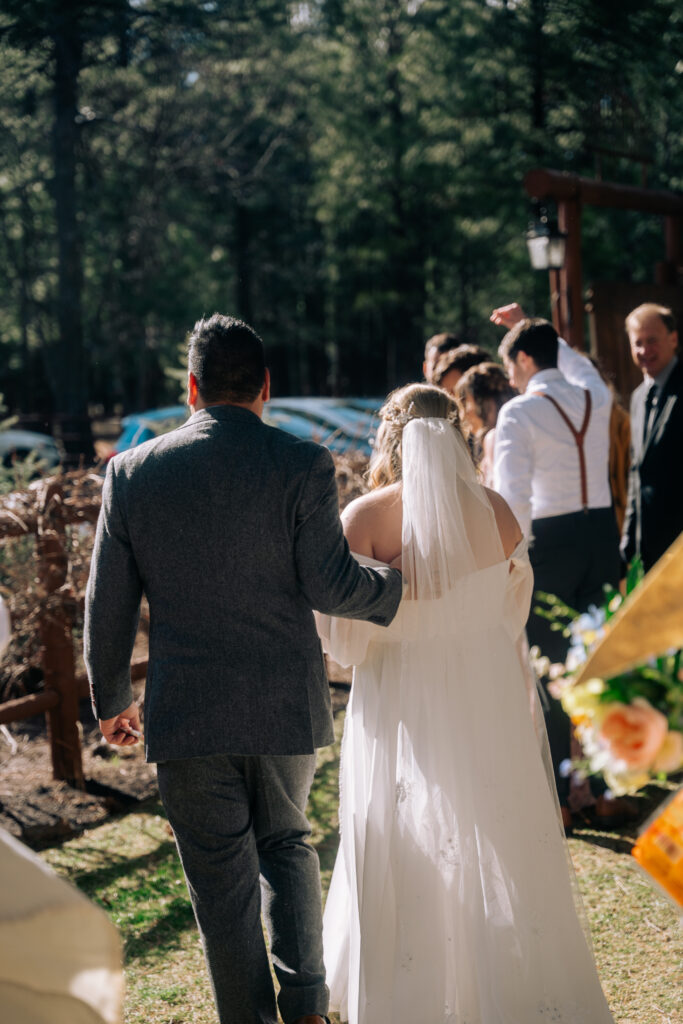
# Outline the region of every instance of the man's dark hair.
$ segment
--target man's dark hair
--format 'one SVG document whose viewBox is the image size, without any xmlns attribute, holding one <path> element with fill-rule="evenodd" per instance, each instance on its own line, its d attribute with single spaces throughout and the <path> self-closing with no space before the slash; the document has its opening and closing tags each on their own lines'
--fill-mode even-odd
<svg viewBox="0 0 683 1024">
<path fill-rule="evenodd" d="M 432 351 L 433 352 L 440 354 L 457 347 L 461 345 L 462 339 L 452 333 L 445 332 L 436 334 L 429 338 L 425 344 L 424 357 L 426 361 Z"/>
<path fill-rule="evenodd" d="M 436 362 L 432 375 L 431 383 L 439 385 L 447 373 L 452 370 L 456 370 L 463 374 L 472 367 L 491 360 L 491 353 L 475 345 L 463 344 L 443 353 Z"/>
<path fill-rule="evenodd" d="M 498 350 L 501 358 L 507 358 L 515 363 L 519 353 L 523 352 L 533 359 L 539 369 L 557 368 L 558 358 L 558 334 L 552 324 L 546 320 L 539 318 L 528 318 L 519 322 L 503 337 Z"/>
<path fill-rule="evenodd" d="M 199 394 L 206 404 L 236 403 L 244 405 L 255 400 L 263 388 L 266 369 L 264 346 L 259 336 L 245 323 L 232 317 L 215 313 L 208 319 L 199 320 L 195 325 L 188 342 L 188 368 L 196 378 Z"/>
</svg>

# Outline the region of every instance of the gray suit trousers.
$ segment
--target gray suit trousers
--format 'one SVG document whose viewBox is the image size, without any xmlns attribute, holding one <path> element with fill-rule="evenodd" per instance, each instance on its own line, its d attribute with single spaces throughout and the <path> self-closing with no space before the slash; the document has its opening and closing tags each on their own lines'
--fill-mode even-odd
<svg viewBox="0 0 683 1024">
<path fill-rule="evenodd" d="M 159 788 L 169 821 L 174 831 L 206 957 L 221 1024 L 277 1024 L 276 1002 L 261 921 L 262 912 L 268 932 L 274 968 L 280 987 L 277 1003 L 285 1024 L 307 1014 L 326 1015 L 329 1001 L 322 956 L 321 888 L 317 853 L 306 841 L 311 829 L 304 813 L 316 763 L 315 754 L 283 756 L 240 756 L 227 754 L 159 762 L 158 767 Z"/>
</svg>

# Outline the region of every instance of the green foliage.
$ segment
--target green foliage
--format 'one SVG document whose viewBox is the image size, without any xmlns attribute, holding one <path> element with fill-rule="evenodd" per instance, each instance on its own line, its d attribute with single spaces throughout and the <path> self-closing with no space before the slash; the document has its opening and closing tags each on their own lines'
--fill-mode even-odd
<svg viewBox="0 0 683 1024">
<path fill-rule="evenodd" d="M 38 451 L 32 451 L 26 457 L 13 460 L 9 466 L 0 463 L 0 496 L 24 490 L 37 479 L 54 473 L 54 467 L 47 464 Z"/>
<path fill-rule="evenodd" d="M 626 595 L 630 594 L 638 585 L 645 575 L 642 559 L 638 554 L 632 561 L 628 567 L 626 578 Z"/>
<path fill-rule="evenodd" d="M 487 320 L 492 306 L 516 298 L 538 315 L 549 314 L 546 282 L 530 272 L 523 237 L 529 207 L 520 182 L 536 164 L 638 184 L 644 167 L 652 187 L 683 188 L 683 113 L 680 97 L 683 16 L 675 0 L 608 2 L 553 0 L 322 0 L 284 4 L 268 0 L 158 0 L 61 3 L 56 0 L 7 0 L 0 15 L 0 337 L 4 350 L 0 381 L 13 409 L 59 409 L 63 390 L 84 387 L 91 402 L 137 409 L 176 400 L 175 385 L 165 371 L 178 365 L 178 348 L 197 317 L 218 309 L 252 321 L 266 340 L 278 393 L 336 390 L 380 393 L 419 374 L 423 340 L 437 330 L 452 329 L 495 350 L 500 333 Z M 663 246 L 658 220 L 622 211 L 585 210 L 585 279 L 647 280 Z M 64 229 L 54 203 L 64 191 L 55 160 L 55 72 L 59 39 L 71 45 L 76 73 L 72 252 L 73 318 L 83 342 L 65 337 Z"/>
</svg>

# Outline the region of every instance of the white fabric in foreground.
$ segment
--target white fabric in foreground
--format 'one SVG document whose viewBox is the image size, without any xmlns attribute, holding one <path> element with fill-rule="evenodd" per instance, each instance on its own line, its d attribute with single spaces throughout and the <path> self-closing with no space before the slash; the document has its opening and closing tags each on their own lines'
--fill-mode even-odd
<svg viewBox="0 0 683 1024">
<path fill-rule="evenodd" d="M 0 655 L 3 654 L 10 642 L 12 634 L 10 613 L 4 600 L 0 595 Z"/>
<path fill-rule="evenodd" d="M 336 661 L 356 664 L 342 747 L 340 820 L 341 842 L 324 916 L 325 958 L 333 1008 L 353 1024 L 611 1024 L 612 1020 L 574 904 L 563 834 L 540 754 L 517 646 L 529 608 L 532 579 L 524 542 L 506 561 L 486 493 L 477 483 L 461 438 L 445 421 L 419 420 L 409 422 L 403 434 L 403 559 L 408 593 L 389 628 L 319 617 L 324 646 Z"/>
<path fill-rule="evenodd" d="M 0 903 L 0 1014 L 3 1024 L 119 1024 L 122 1010 L 123 982 L 120 944 L 116 930 L 103 912 L 72 886 L 60 878 L 36 855 L 4 831 L 0 829 L 0 876 L 2 880 Z"/>
</svg>

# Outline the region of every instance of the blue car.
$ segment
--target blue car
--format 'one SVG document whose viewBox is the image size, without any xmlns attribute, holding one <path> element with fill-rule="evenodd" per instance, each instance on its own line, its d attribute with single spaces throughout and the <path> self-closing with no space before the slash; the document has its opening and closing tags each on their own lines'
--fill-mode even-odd
<svg viewBox="0 0 683 1024">
<path fill-rule="evenodd" d="M 115 445 L 113 455 L 139 445 L 182 424 L 189 417 L 189 409 L 183 405 L 176 405 L 129 415 L 121 420 L 122 432 Z"/>
<path fill-rule="evenodd" d="M 283 429 L 302 439 L 315 441 L 325 445 L 332 451 L 342 453 L 357 452 L 366 456 L 370 455 L 379 420 L 377 413 L 383 402 L 382 398 L 333 398 L 292 397 L 272 399 L 264 408 L 264 421 L 270 425 Z M 180 425 L 189 417 L 187 406 L 178 405 L 129 415 L 122 420 L 122 432 L 114 448 L 114 454 L 131 448 Z"/>
</svg>

